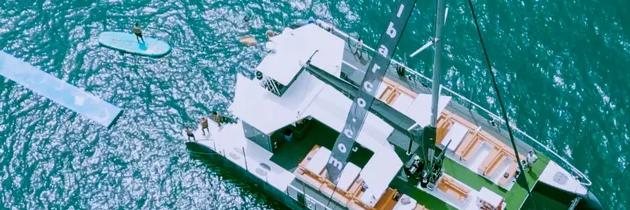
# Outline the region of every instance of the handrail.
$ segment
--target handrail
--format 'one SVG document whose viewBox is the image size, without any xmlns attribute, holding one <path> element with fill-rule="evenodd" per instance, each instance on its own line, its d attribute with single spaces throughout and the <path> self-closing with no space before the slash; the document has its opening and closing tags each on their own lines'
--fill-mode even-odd
<svg viewBox="0 0 630 210">
<path fill-rule="evenodd" d="M 271 77 L 265 76 L 261 81 L 261 86 L 275 94 L 278 95 L 280 94 L 279 88 L 278 88 L 276 83 Z"/>
<path fill-rule="evenodd" d="M 583 185 L 587 187 L 592 185 L 591 181 L 587 176 L 568 161 L 553 150 L 536 139 L 532 137 L 514 125 L 514 123 L 510 121 L 509 126 L 519 135 L 520 135 L 526 138 L 517 138 L 522 141 L 528 140 L 534 143 L 538 146 L 544 148 L 543 149 L 554 156 L 550 158 L 555 158 L 557 163 L 569 168 L 578 181 Z M 470 109 L 478 109 L 482 111 L 482 113 L 476 112 L 479 114 L 485 114 L 493 120 L 505 125 L 506 123 L 503 119 L 489 110 L 461 95 L 449 88 L 443 85 L 440 85 L 440 93 L 443 90 L 449 94 L 463 105 L 468 104 L 473 107 L 467 107 Z M 339 35 L 356 44 L 358 40 L 328 23 L 321 20 L 316 20 L 316 23 L 321 27 L 325 29 L 331 29 Z M 429 84 L 433 83 L 431 79 L 421 74 L 413 69 L 398 61 L 391 59 L 391 62 L 399 66 L 403 67 L 416 78 L 423 80 Z M 375 49 L 363 43 L 363 48 L 368 50 L 373 53 L 377 53 Z"/>
<path fill-rule="evenodd" d="M 289 187 L 296 191 L 298 193 L 300 193 L 305 196 L 305 202 L 307 198 L 310 198 L 310 200 L 315 202 L 319 204 L 321 206 L 328 210 L 332 209 L 326 205 L 325 205 L 318 200 L 314 198 L 308 194 L 294 186 L 290 184 L 288 185 L 288 189 Z M 292 198 L 295 200 L 297 200 L 296 199 L 290 196 Z M 303 183 L 302 183 L 303 185 L 305 184 Z M 306 206 L 306 203 L 305 204 Z"/>
</svg>

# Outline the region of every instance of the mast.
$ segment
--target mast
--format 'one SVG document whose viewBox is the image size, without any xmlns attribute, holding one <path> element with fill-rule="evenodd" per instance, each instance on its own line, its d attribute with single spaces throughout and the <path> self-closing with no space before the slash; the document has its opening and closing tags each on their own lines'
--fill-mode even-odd
<svg viewBox="0 0 630 210">
<path fill-rule="evenodd" d="M 441 168 L 442 161 L 444 157 L 443 155 L 436 156 L 436 154 L 439 149 L 435 146 L 437 129 L 436 129 L 438 114 L 438 105 L 440 89 L 440 74 L 442 50 L 443 45 L 441 41 L 442 33 L 442 28 L 445 19 L 444 12 L 444 4 L 443 0 L 436 0 L 435 36 L 433 42 L 435 47 L 432 89 L 432 94 L 431 119 L 430 126 L 425 127 L 422 133 L 423 157 L 425 165 L 422 176 L 421 186 L 431 189 L 434 187 L 436 181 L 441 175 L 441 170 L 433 170 L 437 168 Z"/>
<path fill-rule="evenodd" d="M 433 41 L 435 50 L 434 57 L 434 62 L 432 80 L 432 104 L 431 109 L 432 113 L 431 118 L 431 126 L 435 127 L 437 123 L 438 113 L 438 105 L 440 90 L 440 77 L 441 59 L 443 47 L 441 40 L 443 31 L 442 27 L 444 23 L 445 16 L 444 15 L 444 0 L 437 0 L 436 5 L 436 13 L 435 32 L 435 36 Z"/>
</svg>

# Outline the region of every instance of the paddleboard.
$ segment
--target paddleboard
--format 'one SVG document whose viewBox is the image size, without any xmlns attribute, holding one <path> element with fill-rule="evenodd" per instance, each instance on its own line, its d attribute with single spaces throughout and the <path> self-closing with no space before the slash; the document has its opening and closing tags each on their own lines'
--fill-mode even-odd
<svg viewBox="0 0 630 210">
<path fill-rule="evenodd" d="M 114 49 L 122 51 L 129 53 L 141 55 L 146 56 L 158 57 L 163 56 L 169 53 L 171 49 L 170 45 L 163 41 L 153 38 L 144 37 L 144 42 L 138 42 L 135 35 L 131 33 L 119 32 L 103 32 L 99 34 L 98 40 L 101 45 Z"/>
</svg>

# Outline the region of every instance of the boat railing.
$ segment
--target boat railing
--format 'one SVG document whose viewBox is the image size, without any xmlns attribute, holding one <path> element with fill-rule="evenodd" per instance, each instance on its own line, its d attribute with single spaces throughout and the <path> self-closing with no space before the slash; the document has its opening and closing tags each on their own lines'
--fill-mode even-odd
<svg viewBox="0 0 630 210">
<path fill-rule="evenodd" d="M 316 208 L 312 208 L 312 207 L 309 202 L 316 203 L 320 208 L 321 210 L 322 206 L 324 210 L 331 210 L 331 208 L 326 205 L 315 198 L 311 196 L 303 190 L 301 190 L 296 187 L 292 185 L 288 185 L 288 188 L 290 188 L 298 193 L 303 195 L 305 199 L 303 200 L 308 201 L 304 204 L 311 209 L 318 209 Z M 296 199 L 292 197 L 294 200 L 298 200 Z"/>
<path fill-rule="evenodd" d="M 280 95 L 280 90 L 276 82 L 273 78 L 266 76 L 260 81 L 260 85 L 269 91 L 277 95 Z"/>
<path fill-rule="evenodd" d="M 517 127 L 511 121 L 510 126 L 513 130 L 516 138 L 524 142 L 540 151 L 544 150 L 551 155 L 551 159 L 558 164 L 566 168 L 570 169 L 570 173 L 583 185 L 589 187 L 592 183 L 589 178 L 582 172 L 573 165 L 565 158 L 560 155 L 548 146 L 542 143 L 538 140 L 532 137 Z M 447 87 L 443 85 L 440 85 L 440 94 L 449 96 L 463 106 L 487 119 L 499 124 L 503 126 L 496 126 L 501 129 L 506 124 L 504 120 L 496 114 Z M 425 87 L 431 87 L 432 81 L 431 79 L 412 69 L 398 61 L 391 59 L 392 63 L 405 68 L 406 72 L 411 74 L 408 78 L 419 83 Z M 353 44 L 357 44 L 358 40 L 326 22 L 317 19 L 316 23 L 321 27 L 327 29 L 332 29 L 333 33 L 344 38 Z M 364 44 L 362 48 L 368 50 L 372 54 L 376 53 L 375 49 Z"/>
</svg>

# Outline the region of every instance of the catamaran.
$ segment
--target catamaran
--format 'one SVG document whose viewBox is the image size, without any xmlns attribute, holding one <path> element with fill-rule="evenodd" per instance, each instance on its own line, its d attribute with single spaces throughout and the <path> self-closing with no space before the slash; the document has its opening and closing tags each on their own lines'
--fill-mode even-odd
<svg viewBox="0 0 630 210">
<path fill-rule="evenodd" d="M 326 22 L 317 20 L 288 27 L 265 43 L 266 55 L 251 74 L 236 75 L 235 95 L 228 111 L 236 119 L 228 124 L 219 118 L 193 131 L 196 140 L 185 142 L 193 154 L 222 162 L 224 166 L 236 170 L 270 195 L 292 209 L 397 209 L 507 209 L 536 208 L 567 209 L 600 208 L 597 200 L 589 190 L 591 183 L 587 176 L 554 151 L 509 123 L 506 115 L 498 116 L 439 83 L 442 27 L 445 17 L 444 2 L 437 1 L 436 34 L 431 43 L 435 50 L 433 78 L 429 78 L 391 58 L 415 4 L 415 0 L 402 0 L 397 6 L 376 48 L 372 48 Z M 202 131 L 207 125 L 209 132 Z"/>
</svg>

